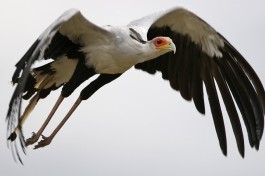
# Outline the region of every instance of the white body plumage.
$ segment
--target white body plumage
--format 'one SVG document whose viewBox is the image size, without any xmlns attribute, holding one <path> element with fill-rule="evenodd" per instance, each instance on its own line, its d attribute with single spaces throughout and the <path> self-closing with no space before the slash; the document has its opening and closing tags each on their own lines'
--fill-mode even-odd
<svg viewBox="0 0 265 176">
<path fill-rule="evenodd" d="M 96 40 L 93 45 L 87 45 L 80 50 L 86 54 L 86 65 L 89 67 L 93 67 L 97 73 L 114 74 L 119 73 L 123 73 L 133 66 L 137 64 L 157 57 L 169 51 L 166 50 L 161 52 L 161 50 L 156 50 L 154 44 L 150 41 L 146 41 L 145 43 L 141 43 L 137 41 L 130 38 L 131 32 L 127 26 L 123 27 L 119 26 L 118 27 L 114 26 L 105 26 L 104 29 L 110 33 L 111 33 L 111 37 L 105 40 Z M 143 28 L 137 27 L 132 28 L 139 33 L 143 33 Z M 168 38 L 169 42 L 172 40 Z M 146 33 L 144 36 L 146 37 Z"/>
</svg>

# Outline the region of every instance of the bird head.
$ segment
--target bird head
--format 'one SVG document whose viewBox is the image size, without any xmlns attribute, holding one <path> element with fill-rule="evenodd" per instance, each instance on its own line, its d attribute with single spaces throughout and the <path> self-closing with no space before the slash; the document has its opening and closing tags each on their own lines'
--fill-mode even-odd
<svg viewBox="0 0 265 176">
<path fill-rule="evenodd" d="M 173 51 L 175 55 L 176 50 L 176 46 L 175 45 L 171 39 L 172 38 L 166 37 L 157 37 L 152 40 L 152 45 L 153 43 L 154 48 L 160 52 L 166 53 L 170 51 Z"/>
</svg>

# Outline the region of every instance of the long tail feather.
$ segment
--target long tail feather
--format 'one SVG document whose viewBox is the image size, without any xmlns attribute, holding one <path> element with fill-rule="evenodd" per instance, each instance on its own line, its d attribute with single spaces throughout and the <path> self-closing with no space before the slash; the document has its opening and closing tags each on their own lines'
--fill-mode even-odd
<svg viewBox="0 0 265 176">
<path fill-rule="evenodd" d="M 39 99 L 39 91 L 30 101 L 28 105 L 25 109 L 24 113 L 22 115 L 18 124 L 14 130 L 10 135 L 8 138 L 8 140 L 14 141 L 19 133 L 21 133 L 21 130 L 20 130 L 23 124 L 26 120 L 35 107 Z"/>
</svg>

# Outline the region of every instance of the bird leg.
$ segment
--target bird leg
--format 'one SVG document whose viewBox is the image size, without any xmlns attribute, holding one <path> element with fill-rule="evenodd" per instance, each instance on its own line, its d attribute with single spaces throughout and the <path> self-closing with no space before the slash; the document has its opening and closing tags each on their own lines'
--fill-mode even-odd
<svg viewBox="0 0 265 176">
<path fill-rule="evenodd" d="M 39 138 L 42 134 L 44 130 L 50 121 L 56 111 L 63 100 L 65 98 L 71 95 L 74 90 L 81 84 L 88 79 L 94 75 L 95 75 L 95 73 L 94 69 L 88 68 L 82 63 L 84 62 L 78 62 L 78 63 L 72 76 L 68 82 L 63 86 L 61 94 L 58 99 L 50 113 L 42 126 L 37 133 L 33 133 L 32 137 L 26 140 L 26 146 L 33 144 L 38 141 Z"/>
<path fill-rule="evenodd" d="M 33 148 L 36 149 L 49 145 L 55 136 L 59 131 L 72 114 L 81 102 L 82 100 L 86 100 L 87 99 L 91 96 L 100 88 L 106 84 L 112 81 L 120 76 L 122 74 L 101 74 L 97 79 L 93 81 L 86 87 L 82 90 L 79 97 L 64 118 L 52 133 L 49 137 L 46 137 L 42 135 L 43 139 Z"/>
<path fill-rule="evenodd" d="M 69 111 L 64 118 L 56 128 L 49 137 L 46 137 L 42 135 L 42 139 L 43 138 L 34 148 L 35 149 L 39 149 L 37 148 L 43 147 L 50 144 L 54 137 L 62 127 L 72 114 L 81 102 L 82 100 L 79 98 L 78 98 L 72 107 Z"/>
<path fill-rule="evenodd" d="M 41 127 L 38 131 L 39 132 L 35 133 L 33 131 L 32 136 L 32 137 L 26 140 L 25 144 L 26 146 L 36 143 L 44 130 L 50 121 L 56 111 L 63 100 L 65 98 L 61 95 L 60 95 L 51 111 L 47 118 Z"/>
</svg>

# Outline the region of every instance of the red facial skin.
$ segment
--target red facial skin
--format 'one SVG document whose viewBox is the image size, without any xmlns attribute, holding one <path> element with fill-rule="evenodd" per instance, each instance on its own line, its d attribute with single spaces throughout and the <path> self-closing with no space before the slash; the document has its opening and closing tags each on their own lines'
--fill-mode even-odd
<svg viewBox="0 0 265 176">
<path fill-rule="evenodd" d="M 168 41 L 163 37 L 155 37 L 157 38 L 153 39 L 153 44 L 158 48 L 162 47 L 168 44 Z"/>
</svg>

